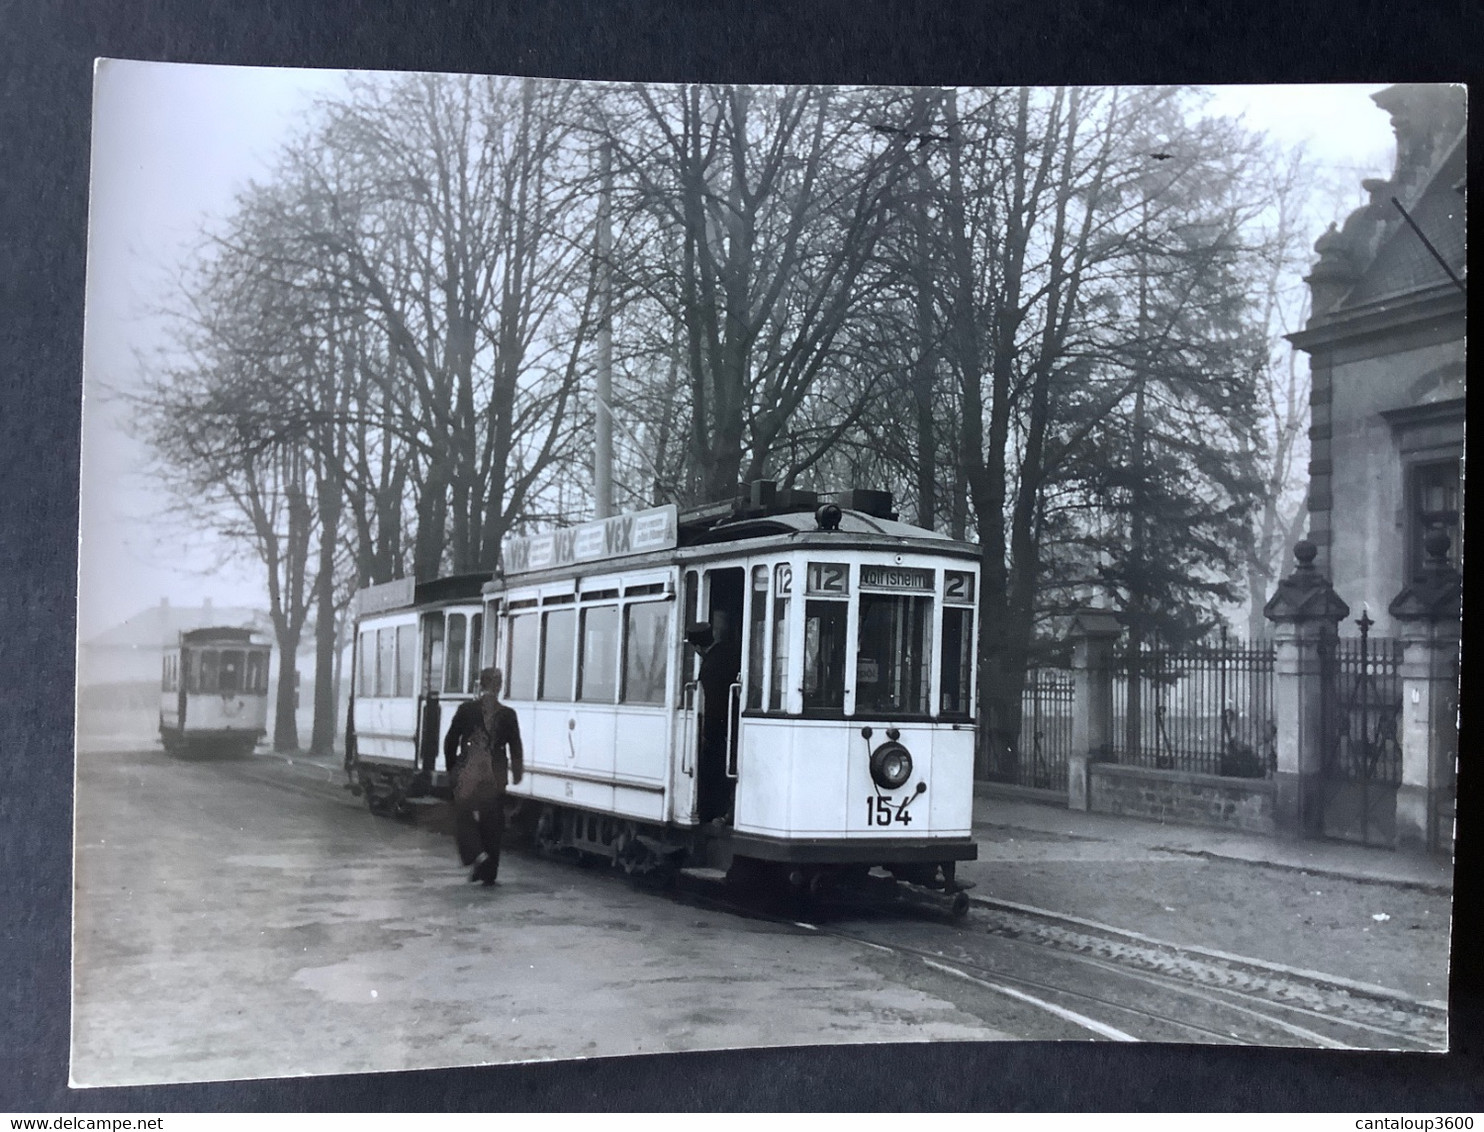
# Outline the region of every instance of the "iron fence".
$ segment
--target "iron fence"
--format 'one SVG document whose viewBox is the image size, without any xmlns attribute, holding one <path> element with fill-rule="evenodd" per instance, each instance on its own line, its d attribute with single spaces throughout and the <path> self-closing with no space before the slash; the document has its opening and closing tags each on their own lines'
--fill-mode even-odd
<svg viewBox="0 0 1484 1132">
<path fill-rule="evenodd" d="M 1021 700 L 1021 724 L 1018 747 L 1013 766 L 1005 777 L 1019 785 L 1064 792 L 1067 788 L 1067 763 L 1072 741 L 1072 725 L 1074 705 L 1074 687 L 1070 671 L 1051 668 L 1033 668 L 1028 670 Z"/>
<path fill-rule="evenodd" d="M 1276 728 L 1273 683 L 1275 651 L 1271 640 L 1244 641 L 1228 636 L 1224 629 L 1210 641 L 1177 649 L 1155 642 L 1134 650 L 1124 647 L 1115 656 L 1111 756 L 1121 764 L 1243 778 L 1271 777 L 1276 768 Z"/>
<path fill-rule="evenodd" d="M 1401 663 L 1403 642 L 1389 638 L 1372 638 L 1364 630 L 1358 638 L 1339 638 L 1321 646 L 1324 696 L 1325 752 L 1323 768 L 1327 777 L 1368 782 L 1394 787 L 1401 783 L 1402 759 L 1399 729 L 1402 706 Z"/>
</svg>

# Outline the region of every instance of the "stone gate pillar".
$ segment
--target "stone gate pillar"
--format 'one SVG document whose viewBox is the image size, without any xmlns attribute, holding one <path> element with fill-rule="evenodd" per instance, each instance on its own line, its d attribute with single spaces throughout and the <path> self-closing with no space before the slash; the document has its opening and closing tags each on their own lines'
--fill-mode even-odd
<svg viewBox="0 0 1484 1132">
<path fill-rule="evenodd" d="M 1453 799 L 1457 754 L 1457 705 L 1459 652 L 1461 637 L 1461 576 L 1446 558 L 1451 541 L 1446 533 L 1437 529 L 1428 534 L 1423 545 L 1428 557 L 1421 579 L 1405 587 L 1388 606 L 1404 648 L 1401 666 L 1402 714 L 1399 738 L 1402 750 L 1402 779 L 1396 799 L 1396 848 L 1425 852 L 1437 850 L 1452 851 L 1451 803 Z"/>
<path fill-rule="evenodd" d="M 1263 612 L 1273 624 L 1276 649 L 1274 668 L 1274 712 L 1277 731 L 1277 767 L 1275 777 L 1275 818 L 1278 831 L 1293 836 L 1319 836 L 1322 826 L 1322 799 L 1319 791 L 1325 733 L 1322 651 L 1336 641 L 1338 623 L 1349 614 L 1349 608 L 1314 566 L 1317 547 L 1305 538 L 1294 545 L 1297 566 L 1290 576 L 1280 581 Z"/>
<path fill-rule="evenodd" d="M 1112 697 L 1113 649 L 1122 627 L 1110 611 L 1098 609 L 1083 609 L 1074 616 L 1069 635 L 1073 645 L 1072 659 L 1073 685 L 1072 745 L 1068 757 L 1068 805 L 1070 809 L 1086 811 L 1089 807 L 1088 764 L 1106 756 L 1112 733 Z"/>
</svg>

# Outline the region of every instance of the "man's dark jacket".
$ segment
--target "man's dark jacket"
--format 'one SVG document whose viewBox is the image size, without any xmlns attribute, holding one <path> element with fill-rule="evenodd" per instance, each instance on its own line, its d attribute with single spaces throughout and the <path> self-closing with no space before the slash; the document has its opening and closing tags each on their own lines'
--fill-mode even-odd
<svg viewBox="0 0 1484 1132">
<path fill-rule="evenodd" d="M 519 783 L 523 775 L 523 750 L 517 715 L 513 709 L 497 702 L 493 714 L 493 732 L 490 738 L 490 747 L 497 781 L 504 785 L 508 775 L 511 782 Z M 462 760 L 460 748 L 464 740 L 483 729 L 482 696 L 461 704 L 455 713 L 444 740 L 445 763 L 451 773 L 455 771 Z"/>
</svg>

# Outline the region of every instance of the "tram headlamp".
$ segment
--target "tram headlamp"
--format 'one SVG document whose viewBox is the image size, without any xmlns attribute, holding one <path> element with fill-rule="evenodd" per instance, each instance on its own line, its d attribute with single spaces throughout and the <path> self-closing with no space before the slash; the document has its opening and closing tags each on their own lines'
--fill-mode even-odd
<svg viewBox="0 0 1484 1132">
<path fill-rule="evenodd" d="M 884 789 L 893 790 L 900 788 L 910 778 L 913 768 L 913 762 L 909 751 L 900 742 L 888 741 L 877 748 L 872 752 L 870 760 L 870 773 L 875 783 Z"/>
</svg>

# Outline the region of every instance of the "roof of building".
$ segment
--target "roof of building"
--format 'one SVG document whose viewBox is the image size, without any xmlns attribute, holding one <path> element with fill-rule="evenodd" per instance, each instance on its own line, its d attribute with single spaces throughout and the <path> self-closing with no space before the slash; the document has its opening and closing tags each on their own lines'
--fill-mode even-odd
<svg viewBox="0 0 1484 1132">
<path fill-rule="evenodd" d="M 84 646 L 92 648 L 111 647 L 162 648 L 177 643 L 181 632 L 214 626 L 239 627 L 271 634 L 271 624 L 265 611 L 245 607 L 177 606 L 161 602 L 84 641 Z"/>
<path fill-rule="evenodd" d="M 1310 328 L 1364 309 L 1386 306 L 1399 299 L 1465 280 L 1466 92 L 1459 85 L 1397 84 L 1372 96 L 1377 105 L 1390 113 L 1397 141 L 1395 166 L 1390 178 L 1363 181 L 1371 201 L 1350 213 L 1342 226 L 1333 226 L 1314 244 L 1319 256 L 1309 277 L 1314 299 Z"/>
<path fill-rule="evenodd" d="M 1460 135 L 1439 168 L 1411 202 L 1401 202 L 1427 243 L 1422 239 L 1390 201 L 1386 202 L 1396 216 L 1380 239 L 1377 250 L 1354 288 L 1340 302 L 1341 309 L 1350 309 L 1451 282 L 1444 264 L 1460 279 L 1466 278 L 1465 201 L 1456 186 L 1467 175 L 1463 139 Z"/>
</svg>

